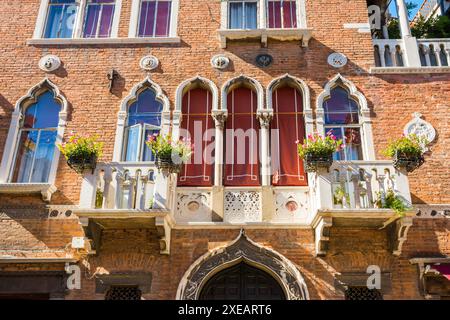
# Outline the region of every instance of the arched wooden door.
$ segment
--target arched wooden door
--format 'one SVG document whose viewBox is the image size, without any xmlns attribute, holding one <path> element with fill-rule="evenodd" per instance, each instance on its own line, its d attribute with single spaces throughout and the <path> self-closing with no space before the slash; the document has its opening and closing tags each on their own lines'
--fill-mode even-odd
<svg viewBox="0 0 450 320">
<path fill-rule="evenodd" d="M 276 280 L 269 274 L 259 269 L 244 263 L 239 264 L 224 270 L 213 276 L 205 285 L 200 293 L 199 299 L 202 300 L 285 300 L 286 298 L 282 288 Z"/>
</svg>

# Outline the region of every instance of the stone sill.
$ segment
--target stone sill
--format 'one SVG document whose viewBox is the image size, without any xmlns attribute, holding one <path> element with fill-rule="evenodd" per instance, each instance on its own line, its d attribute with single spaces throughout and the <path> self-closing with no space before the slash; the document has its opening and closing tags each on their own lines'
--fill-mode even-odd
<svg viewBox="0 0 450 320">
<path fill-rule="evenodd" d="M 312 29 L 304 29 L 300 28 L 292 29 L 276 29 L 266 28 L 264 29 L 222 29 L 218 30 L 218 32 L 221 44 L 221 48 L 226 48 L 227 44 L 227 40 L 243 40 L 253 38 L 260 38 L 263 46 L 267 47 L 268 38 L 274 39 L 282 41 L 302 41 L 302 46 L 307 47 L 310 40 L 312 36 Z"/>
<path fill-rule="evenodd" d="M 178 222 L 173 225 L 173 229 L 243 229 L 241 228 L 250 229 L 311 229 L 310 225 L 306 223 L 267 222 L 253 222 L 239 223 L 217 222 Z"/>
<path fill-rule="evenodd" d="M 450 67 L 374 67 L 370 68 L 370 73 L 373 74 L 414 74 L 445 73 L 450 73 Z"/>
<path fill-rule="evenodd" d="M 53 184 L 45 183 L 0 183 L 0 194 L 41 194 L 44 201 L 49 202 L 52 195 L 57 189 Z"/>
<path fill-rule="evenodd" d="M 181 39 L 178 37 L 167 37 L 147 38 L 141 37 L 143 38 L 71 38 L 47 39 L 43 38 L 37 39 L 28 39 L 26 43 L 29 45 L 45 46 L 46 45 L 50 46 L 51 45 L 106 45 L 110 44 L 115 45 L 140 44 L 168 44 L 172 43 L 177 44 L 181 42 Z"/>
<path fill-rule="evenodd" d="M 0 256 L 0 264 L 14 264 L 31 263 L 29 264 L 36 263 L 74 263 L 78 261 L 77 259 L 71 258 L 63 258 L 65 257 L 57 258 L 27 258 L 11 256 Z"/>
<path fill-rule="evenodd" d="M 147 218 L 164 217 L 170 213 L 167 209 L 150 209 L 146 210 L 130 209 L 82 209 L 78 208 L 76 209 L 72 209 L 72 212 L 79 217 L 84 217 L 102 219 L 110 218 L 113 219 L 124 219 L 143 218 Z"/>
</svg>

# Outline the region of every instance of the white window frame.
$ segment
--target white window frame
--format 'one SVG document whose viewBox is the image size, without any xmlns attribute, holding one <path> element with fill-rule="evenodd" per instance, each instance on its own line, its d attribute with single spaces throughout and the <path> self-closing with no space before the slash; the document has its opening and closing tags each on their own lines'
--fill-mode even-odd
<svg viewBox="0 0 450 320">
<path fill-rule="evenodd" d="M 73 33 L 71 38 L 44 38 L 45 28 L 46 30 L 47 17 L 49 8 L 50 0 L 41 0 L 38 15 L 34 32 L 33 39 L 45 39 L 47 40 L 62 39 L 66 40 L 71 39 L 109 39 L 107 38 L 83 38 L 83 30 L 85 19 L 87 0 L 75 0 L 78 4 L 78 11 L 75 24 Z M 113 20 L 111 28 L 111 33 L 109 38 L 118 38 L 118 32 L 120 16 L 122 4 L 122 0 L 116 0 L 114 13 Z"/>
<path fill-rule="evenodd" d="M 296 6 L 297 28 L 281 28 L 277 30 L 306 29 L 306 9 L 305 0 L 296 0 Z M 257 0 L 257 14 L 258 18 L 257 23 L 257 29 L 269 29 L 267 24 L 268 0 Z M 244 29 L 229 29 L 229 3 L 237 1 L 244 1 L 255 2 L 255 0 L 223 0 L 221 3 L 221 30 L 246 30 Z"/>
<path fill-rule="evenodd" d="M 129 30 L 128 38 L 138 38 L 149 39 L 147 38 L 156 39 L 160 39 L 165 37 L 139 37 L 138 32 L 140 13 L 140 11 L 142 0 L 132 0 L 131 12 Z M 172 0 L 170 20 L 168 38 L 177 38 L 178 17 L 179 5 L 179 0 Z"/>
<path fill-rule="evenodd" d="M 128 134 L 130 129 L 134 127 L 139 127 L 138 145 L 137 160 L 133 160 L 128 162 L 144 162 L 144 160 L 140 160 L 143 158 L 144 147 L 143 146 L 143 139 L 145 139 L 145 134 L 146 130 L 161 131 L 161 127 L 150 124 L 145 123 L 143 124 L 137 124 L 130 126 L 126 126 L 124 132 L 124 140 L 123 149 L 122 160 L 125 161 L 127 152 L 128 138 Z"/>
<path fill-rule="evenodd" d="M 154 90 L 156 94 L 156 100 L 162 103 L 163 107 L 161 114 L 161 126 L 159 129 L 161 134 L 166 135 L 169 133 L 170 125 L 170 102 L 166 95 L 163 92 L 160 86 L 147 77 L 146 79 L 134 86 L 129 95 L 123 99 L 118 114 L 118 119 L 116 127 L 116 132 L 113 156 L 113 162 L 124 162 L 125 146 L 127 142 L 126 131 L 129 105 L 135 101 L 138 93 L 147 88 Z M 142 161 L 137 161 L 141 163 L 146 163 Z"/>
<path fill-rule="evenodd" d="M 353 83 L 339 74 L 338 74 L 326 84 L 323 92 L 319 95 L 317 99 L 316 112 L 317 130 L 319 134 L 325 134 L 325 111 L 323 107 L 324 101 L 330 97 L 332 89 L 339 85 L 340 85 L 349 91 L 350 98 L 357 102 L 359 109 L 359 124 L 355 125 L 344 125 L 346 127 L 351 127 L 360 128 L 360 133 L 362 141 L 362 153 L 363 159 L 360 160 L 371 161 L 376 160 L 373 141 L 372 122 L 370 115 L 370 110 L 366 98 L 356 87 Z M 343 125 L 336 125 L 335 127 L 343 127 Z"/>
<path fill-rule="evenodd" d="M 58 87 L 46 78 L 30 89 L 27 94 L 17 101 L 12 117 L 5 145 L 3 156 L 0 167 L 0 186 L 8 192 L 13 193 L 40 191 L 44 197 L 44 199 L 49 201 L 52 193 L 57 189 L 54 187 L 60 154 L 59 149 L 55 147 L 52 162 L 47 183 L 12 183 L 11 180 L 14 167 L 14 162 L 16 153 L 19 146 L 19 134 L 21 130 L 21 122 L 24 115 L 24 111 L 29 105 L 35 101 L 37 96 L 44 90 L 49 90 L 53 93 L 54 97 L 61 105 L 61 109 L 59 113 L 59 118 L 58 125 L 56 129 L 57 133 L 55 145 L 60 144 L 65 131 L 68 111 L 68 103 L 66 99 L 60 92 Z"/>
</svg>

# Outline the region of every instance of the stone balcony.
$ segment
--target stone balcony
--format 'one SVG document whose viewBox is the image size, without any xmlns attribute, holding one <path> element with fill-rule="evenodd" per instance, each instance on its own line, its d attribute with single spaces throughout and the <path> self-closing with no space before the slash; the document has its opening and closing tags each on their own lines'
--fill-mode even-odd
<svg viewBox="0 0 450 320">
<path fill-rule="evenodd" d="M 118 163 L 100 164 L 93 174 L 88 174 L 84 176 L 79 207 L 73 211 L 80 217 L 87 236 L 92 239 L 97 252 L 100 247 L 102 230 L 106 228 L 143 228 L 156 229 L 160 237 L 161 253 L 169 254 L 170 245 L 170 233 L 172 228 L 303 228 L 315 230 L 316 244 L 316 254 L 321 255 L 326 254 L 330 227 L 344 227 L 388 229 L 393 236 L 393 252 L 398 253 L 412 222 L 409 213 L 402 218 L 392 210 L 382 208 L 385 195 L 390 189 L 407 204 L 411 205 L 411 200 L 407 175 L 393 167 L 391 161 L 360 161 L 342 162 L 335 162 L 329 170 L 308 175 L 309 187 L 276 187 L 272 186 L 250 187 L 176 187 L 176 175 L 164 176 L 152 164 L 134 163 Z M 345 191 L 345 200 L 340 203 L 335 198 L 337 187 Z"/>
<path fill-rule="evenodd" d="M 450 72 L 450 39 L 417 39 L 413 37 L 408 37 L 401 39 L 373 39 L 374 52 L 376 67 L 371 69 L 371 73 L 425 73 L 430 72 L 435 73 L 446 72 Z"/>
</svg>

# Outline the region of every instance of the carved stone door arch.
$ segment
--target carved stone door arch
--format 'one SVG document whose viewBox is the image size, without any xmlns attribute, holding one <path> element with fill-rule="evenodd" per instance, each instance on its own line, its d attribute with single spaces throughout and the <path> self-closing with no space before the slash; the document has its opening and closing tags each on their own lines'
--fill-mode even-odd
<svg viewBox="0 0 450 320">
<path fill-rule="evenodd" d="M 232 242 L 228 245 L 214 250 L 205 254 L 194 262 L 186 272 L 180 282 L 177 292 L 177 299 L 184 300 L 198 300 L 202 290 L 208 280 L 221 271 L 234 266 L 242 262 L 262 270 L 270 275 L 276 280 L 283 290 L 287 300 L 303 300 L 310 299 L 306 285 L 302 276 L 293 263 L 283 256 L 275 251 L 264 247 L 252 241 L 246 236 L 244 231 L 241 232 L 237 239 Z"/>
</svg>

